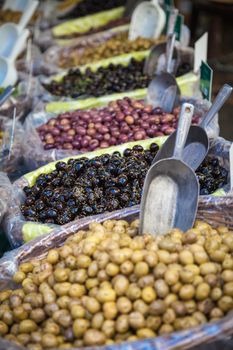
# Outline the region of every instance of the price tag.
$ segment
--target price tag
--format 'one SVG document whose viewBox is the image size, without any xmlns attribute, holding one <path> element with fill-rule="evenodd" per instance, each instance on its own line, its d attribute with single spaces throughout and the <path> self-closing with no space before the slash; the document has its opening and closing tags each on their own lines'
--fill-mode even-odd
<svg viewBox="0 0 233 350">
<path fill-rule="evenodd" d="M 209 101 L 211 101 L 212 89 L 213 73 L 213 69 L 206 63 L 202 61 L 200 69 L 200 90 L 204 99 L 206 99 Z"/>
<path fill-rule="evenodd" d="M 208 34 L 207 32 L 199 38 L 196 42 L 194 46 L 194 72 L 197 73 L 198 73 L 202 62 L 207 62 L 208 41 Z"/>
</svg>

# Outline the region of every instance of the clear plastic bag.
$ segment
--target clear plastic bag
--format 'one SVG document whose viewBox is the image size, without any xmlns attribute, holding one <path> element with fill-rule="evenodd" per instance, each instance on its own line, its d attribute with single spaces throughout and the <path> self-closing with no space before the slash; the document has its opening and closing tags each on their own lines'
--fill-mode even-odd
<svg viewBox="0 0 233 350">
<path fill-rule="evenodd" d="M 32 186 L 39 175 L 43 173 L 49 173 L 55 169 L 55 161 L 54 163 L 50 163 L 34 171 L 23 176 L 13 184 L 11 192 L 10 204 L 3 221 L 4 231 L 6 232 L 7 236 L 13 247 L 17 247 L 41 234 L 50 232 L 55 227 L 59 227 L 58 225 L 38 223 L 39 222 L 31 222 L 25 221 L 25 219 L 21 213 L 20 209 L 20 205 L 24 203 L 25 195 L 22 189 L 26 186 Z M 229 156 L 228 151 L 231 143 L 220 138 L 213 142 L 213 148 L 211 147 L 209 153 L 210 157 L 216 156 L 220 160 L 220 164 L 224 166 L 229 171 Z M 148 148 L 152 141 L 157 142 L 159 146 L 164 142 L 164 138 L 157 138 L 155 139 L 149 139 L 142 141 L 113 147 L 97 151 L 85 154 L 85 156 L 92 158 L 98 155 L 104 154 L 105 152 L 112 153 L 116 150 L 122 153 L 124 149 L 135 144 L 140 144 L 144 146 L 144 148 Z M 203 202 L 208 204 L 203 206 L 203 211 L 208 210 L 206 214 L 208 218 L 209 209 L 212 210 L 212 205 L 214 196 L 210 195 L 211 196 L 200 196 L 200 206 Z M 218 191 L 213 195 L 225 196 L 226 192 L 230 189 L 229 180 L 228 183 L 224 188 Z M 219 197 L 221 206 L 225 204 L 226 197 Z M 228 220 L 228 214 L 224 217 L 221 216 L 223 220 Z M 226 212 L 231 211 L 233 209 L 226 207 Z M 229 195 L 229 200 L 233 202 L 233 197 Z M 68 161 L 69 157 L 63 160 Z M 72 223 L 78 222 L 81 220 L 77 220 Z M 218 199 L 216 196 L 216 202 Z M 214 211 L 215 209 L 215 203 L 214 205 Z"/>
<path fill-rule="evenodd" d="M 24 126 L 25 130 L 24 157 L 29 171 L 36 169 L 41 166 L 50 162 L 58 160 L 67 157 L 79 154 L 81 153 L 79 151 L 61 150 L 51 149 L 53 150 L 45 150 L 38 134 L 36 128 L 45 123 L 52 117 L 57 116 L 53 113 L 40 112 L 36 113 L 33 113 L 28 116 Z M 201 100 L 191 100 L 195 106 L 195 112 L 202 117 L 207 111 L 209 106 L 208 102 Z M 99 104 L 105 105 L 108 101 L 107 98 L 101 98 L 97 99 L 89 99 L 85 101 L 78 101 L 74 103 L 82 109 L 84 109 L 85 105 L 89 101 L 94 105 L 90 106 L 95 108 L 95 102 L 99 107 Z M 209 127 L 207 131 L 211 138 L 216 138 L 219 133 L 218 121 L 217 116 Z M 66 102 L 67 109 L 68 111 L 69 103 L 70 102 Z M 117 98 L 115 96 L 114 100 Z M 72 106 L 72 103 L 69 105 Z"/>
<path fill-rule="evenodd" d="M 0 141 L 0 170 L 5 172 L 12 178 L 18 177 L 22 175 L 23 166 L 22 143 L 23 134 L 23 130 L 22 126 L 19 121 L 16 121 L 14 126 L 12 119 L 8 119 L 4 117 L 0 117 L 0 132 L 2 132 L 2 141 Z M 14 127 L 14 132 L 13 130 Z"/>
<path fill-rule="evenodd" d="M 1 172 L 0 173 L 0 224 L 7 210 L 8 204 L 10 198 L 9 191 L 11 188 L 11 184 L 9 179 L 5 173 Z"/>
<path fill-rule="evenodd" d="M 233 316 L 231 312 L 228 316 L 214 323 L 208 323 L 188 330 L 171 333 L 171 334 L 149 339 L 145 339 L 134 342 L 126 342 L 121 344 L 111 345 L 111 349 L 120 350 L 126 350 L 141 349 L 154 350 L 158 349 L 163 350 L 214 350 L 218 348 L 214 347 L 221 342 L 230 349 L 233 343 L 231 338 L 233 334 L 232 324 L 233 320 Z M 138 208 L 132 208 L 112 213 L 80 220 L 74 224 L 69 224 L 60 229 L 56 229 L 49 234 L 38 238 L 7 254 L 0 260 L 0 289 L 13 288 L 12 276 L 16 271 L 20 263 L 28 261 L 35 258 L 40 259 L 44 257 L 48 250 L 62 245 L 68 237 L 79 230 L 86 229 L 92 221 L 101 222 L 110 219 L 123 219 L 130 222 L 138 217 L 139 212 Z M 212 213 L 213 217 L 211 223 L 215 227 L 221 225 L 223 221 L 220 216 L 224 216 L 222 211 L 222 206 L 213 196 L 210 200 L 201 199 L 203 205 L 209 206 L 210 202 L 214 209 Z M 22 349 L 27 350 L 0 338 L 0 346 L 2 349 L 9 348 L 13 350 Z M 233 228 L 233 223 L 231 211 L 229 210 L 223 213 L 228 216 L 228 227 Z M 233 200 L 232 196 L 225 199 L 225 205 L 232 210 Z M 198 217 L 204 218 L 205 221 L 209 222 L 204 212 L 199 207 Z M 104 346 L 98 349 L 105 350 L 110 348 Z"/>
<path fill-rule="evenodd" d="M 65 96 L 67 95 L 59 96 L 55 95 L 50 92 L 46 87 L 46 85 L 50 85 L 52 81 L 58 81 L 62 80 L 69 70 L 60 70 L 60 73 L 56 74 L 49 77 L 43 76 L 38 77 L 38 84 L 40 87 L 38 92 L 42 100 L 47 102 L 56 101 L 83 101 L 88 100 L 93 97 L 82 96 L 75 98 Z M 107 67 L 111 64 L 117 65 L 120 64 L 126 67 L 134 57 L 138 61 L 142 61 L 145 59 L 149 52 L 148 50 L 144 50 L 146 51 L 134 52 L 128 54 L 124 54 L 119 56 L 106 59 L 90 64 L 85 65 L 80 67 L 81 72 L 84 74 L 87 69 L 91 69 L 94 73 L 100 67 Z M 129 92 L 119 93 L 118 95 L 125 95 Z M 112 95 L 106 95 L 110 97 Z M 145 90 L 143 89 L 137 89 L 140 90 Z M 129 93 L 132 93 L 131 90 Z M 44 68 L 47 69 L 47 67 Z"/>
<path fill-rule="evenodd" d="M 114 32 L 119 32 L 123 29 L 124 31 L 130 27 L 127 24 L 124 29 L 124 26 L 120 26 L 118 27 L 100 31 L 96 33 L 85 33 L 85 30 L 81 33 L 77 33 L 77 37 L 72 37 L 67 36 L 67 38 L 55 38 L 51 29 L 48 29 L 41 32 L 41 35 L 36 38 L 35 43 L 44 51 L 48 50 L 50 47 L 53 52 L 56 46 L 70 46 L 77 45 L 84 46 L 91 45 L 96 43 L 105 41 L 105 40 L 110 38 L 115 35 Z M 58 20 L 56 24 L 59 26 L 61 25 L 63 26 L 69 22 L 65 21 Z M 81 18 L 81 25 L 83 21 Z M 45 57 L 48 56 L 46 52 Z M 93 20 L 91 20 L 93 25 Z M 54 60 L 52 63 L 54 64 Z M 79 21 L 80 24 L 80 18 Z M 49 62 L 51 61 L 46 61 Z"/>
</svg>

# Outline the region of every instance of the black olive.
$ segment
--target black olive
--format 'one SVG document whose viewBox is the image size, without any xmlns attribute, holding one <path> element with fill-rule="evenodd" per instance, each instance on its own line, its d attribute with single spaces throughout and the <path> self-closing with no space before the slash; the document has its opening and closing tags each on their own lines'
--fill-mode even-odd
<svg viewBox="0 0 233 350">
<path fill-rule="evenodd" d="M 108 154 L 97 157 L 90 160 L 83 157 L 73 161 L 69 160 L 69 164 L 62 162 L 57 163 L 58 169 L 60 164 L 60 169 L 55 170 L 50 174 L 40 175 L 32 188 L 26 187 L 24 191 L 26 197 L 25 202 L 21 207 L 22 212 L 28 220 L 33 218 L 34 221 L 47 222 L 63 225 L 75 219 L 79 219 L 89 215 L 94 215 L 139 204 L 141 199 L 144 181 L 146 175 L 150 165 L 158 149 L 157 144 L 152 144 L 146 152 L 138 145 L 132 149 L 126 149 L 122 157 L 118 152 L 111 155 Z M 200 185 L 200 195 L 207 195 L 224 186 L 227 182 L 228 172 L 212 159 L 207 158 L 201 165 L 196 172 Z M 43 183 L 47 178 L 45 188 L 41 187 L 38 193 L 38 183 Z"/>
<path fill-rule="evenodd" d="M 142 146 L 140 145 L 136 145 L 133 147 L 133 151 L 139 152 L 143 152 L 144 150 Z"/>
<path fill-rule="evenodd" d="M 60 202 L 56 202 L 56 205 L 55 203 L 54 208 L 60 211 L 64 209 L 64 203 Z"/>
<path fill-rule="evenodd" d="M 158 152 L 159 148 L 159 147 L 156 143 L 152 143 L 150 146 L 150 151 L 154 153 L 157 152 Z"/>
<path fill-rule="evenodd" d="M 122 175 L 118 177 L 117 182 L 118 185 L 123 187 L 128 183 L 128 179 L 126 175 Z"/>
<path fill-rule="evenodd" d="M 209 192 L 207 188 L 202 188 L 200 191 L 200 195 L 209 195 Z"/>
<path fill-rule="evenodd" d="M 45 197 L 50 198 L 52 197 L 54 193 L 52 189 L 50 188 L 46 188 L 46 189 L 42 191 L 42 195 Z"/>
<path fill-rule="evenodd" d="M 42 200 L 38 200 L 35 204 L 35 207 L 36 211 L 40 211 L 44 209 L 45 207 L 45 205 L 43 201 Z"/>
<path fill-rule="evenodd" d="M 57 162 L 55 166 L 58 171 L 63 170 L 65 170 L 67 165 L 65 162 Z"/>
<path fill-rule="evenodd" d="M 54 209 L 50 208 L 46 210 L 47 219 L 48 218 L 56 218 L 57 216 L 57 211 Z"/>
<path fill-rule="evenodd" d="M 73 208 L 69 208 L 71 209 L 69 210 L 72 215 L 76 216 L 78 214 L 79 210 L 79 208 L 77 207 L 71 207 Z"/>
<path fill-rule="evenodd" d="M 91 215 L 93 212 L 93 208 L 91 206 L 85 205 L 84 207 L 83 205 L 82 212 L 86 215 Z"/>
<path fill-rule="evenodd" d="M 76 205 L 76 201 L 73 199 L 69 199 L 66 204 L 68 207 L 72 207 Z"/>
</svg>

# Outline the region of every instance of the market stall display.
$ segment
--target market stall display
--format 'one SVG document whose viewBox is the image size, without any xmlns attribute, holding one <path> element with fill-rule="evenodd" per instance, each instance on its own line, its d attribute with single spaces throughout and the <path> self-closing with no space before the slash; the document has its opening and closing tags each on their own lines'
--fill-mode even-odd
<svg viewBox="0 0 233 350">
<path fill-rule="evenodd" d="M 81 72 L 79 68 L 70 70 L 60 81 L 53 80 L 49 83 L 43 85 L 52 95 L 76 98 L 83 97 L 99 97 L 105 95 L 109 95 L 114 93 L 134 90 L 147 87 L 149 82 L 149 77 L 143 73 L 144 64 L 144 60 L 138 61 L 132 58 L 127 66 L 119 64 L 118 65 L 110 64 L 106 67 L 99 67 L 94 73 L 90 68 L 86 68 L 84 72 Z"/>
<path fill-rule="evenodd" d="M 166 236 L 156 238 L 150 235 L 138 236 L 138 210 L 131 210 L 107 215 L 98 218 L 94 223 L 92 219 L 85 221 L 80 221 L 78 225 L 67 230 L 57 230 L 48 236 L 28 244 L 1 260 L 1 282 L 5 290 L 1 293 L 3 300 L 9 300 L 9 314 L 13 305 L 16 309 L 24 306 L 26 301 L 32 307 L 29 318 L 15 321 L 13 328 L 19 330 L 12 333 L 7 325 L 3 304 L 2 335 L 5 339 L 0 343 L 13 345 L 14 341 L 19 341 L 25 348 L 38 345 L 42 348 L 59 344 L 69 344 L 78 347 L 82 346 L 109 345 L 128 341 L 127 346 L 133 341 L 152 349 L 163 344 L 173 350 L 178 346 L 189 350 L 193 344 L 200 345 L 212 340 L 225 338 L 232 333 L 231 324 L 232 299 L 231 295 L 232 243 L 230 230 L 223 226 L 216 229 L 220 221 L 215 219 L 213 227 L 202 221 L 197 221 L 193 229 L 185 234 L 178 230 L 174 230 Z M 47 336 L 48 330 L 57 328 L 58 332 L 51 334 L 51 339 Z M 12 280 L 19 286 L 18 292 L 12 289 Z M 221 212 L 221 208 L 216 205 L 214 213 Z M 49 316 L 53 314 L 53 321 L 48 321 Z M 66 307 L 69 302 L 73 307 Z M 81 302 L 77 302 L 77 296 Z"/>
<path fill-rule="evenodd" d="M 151 39 L 138 38 L 132 41 L 128 40 L 128 33 L 124 32 L 117 35 L 103 43 L 99 45 L 92 47 L 87 47 L 80 50 L 80 48 L 64 48 L 58 58 L 58 65 L 63 68 L 67 68 L 74 67 L 80 65 L 84 65 L 88 63 L 92 63 L 99 60 L 116 56 L 127 53 L 147 50 L 155 44 L 155 40 Z M 161 40 L 165 40 L 162 37 Z"/>
<path fill-rule="evenodd" d="M 77 1 L 77 3 L 74 7 L 70 13 L 65 15 L 65 18 L 77 18 L 85 16 L 99 12 L 106 10 L 107 10 L 121 6 L 124 6 L 126 2 L 125 0 L 96 0 L 80 0 L 82 1 Z"/>
<path fill-rule="evenodd" d="M 148 138 L 165 136 L 174 131 L 176 127 L 180 108 L 174 108 L 174 114 L 170 113 L 163 113 L 160 107 L 154 109 L 143 101 L 129 98 L 117 99 L 119 94 L 94 99 L 89 99 L 71 102 L 57 102 L 58 109 L 62 109 L 61 105 L 65 107 L 64 110 L 70 110 L 72 111 L 58 114 L 41 112 L 31 114 L 27 119 L 25 123 L 25 141 L 24 153 L 26 162 L 29 170 L 33 170 L 49 162 L 57 160 L 81 153 L 124 143 L 130 141 L 137 141 Z M 194 103 L 195 109 L 193 124 L 198 123 L 209 108 L 209 104 L 202 100 L 193 100 L 185 99 L 184 101 Z M 217 116 L 207 128 L 209 137 L 214 138 L 218 137 L 219 131 Z M 86 108 L 94 106 L 89 110 Z M 83 110 L 76 110 L 77 107 Z M 61 123 L 68 124 L 62 126 Z M 145 90 L 137 90 L 140 92 Z"/>
<path fill-rule="evenodd" d="M 34 18 L 30 19 L 38 4 L 37 0 L 6 0 L 0 11 L 0 20 L 2 41 L 0 49 L 0 93 L 12 82 L 14 93 L 0 107 L 0 349 L 38 350 L 65 348 L 116 349 L 179 350 L 214 350 L 209 343 L 222 340 L 232 349 L 233 275 L 233 160 L 232 143 L 220 137 L 218 109 L 233 90 L 229 85 L 224 85 L 225 95 L 220 94 L 213 103 L 211 94 L 212 74 L 204 55 L 207 44 L 205 35 L 192 47 L 188 46 L 189 29 L 183 25 L 183 17 L 174 6 L 168 7 L 161 1 L 144 1 L 133 11 L 129 11 L 133 5 L 131 1 L 119 0 L 69 0 L 41 2 Z M 150 94 L 150 83 L 158 76 L 162 77 L 163 93 Z M 169 146 L 169 152 L 162 151 L 171 139 L 175 140 L 178 129 L 177 143 Z M 148 215 L 146 230 L 142 230 L 146 211 Z M 190 140 L 192 151 L 186 147 Z M 172 80 L 171 85 L 167 80 L 168 74 Z M 2 256 L 6 249 L 11 251 Z"/>
<path fill-rule="evenodd" d="M 113 9 L 96 13 L 96 14 L 89 15 L 82 18 L 63 22 L 52 28 L 50 32 L 52 37 L 57 38 L 64 38 L 68 39 L 81 36 L 87 34 L 87 35 L 108 29 L 110 29 L 115 26 L 124 24 L 125 20 L 121 21 L 124 13 L 124 7 L 118 7 Z"/>
</svg>

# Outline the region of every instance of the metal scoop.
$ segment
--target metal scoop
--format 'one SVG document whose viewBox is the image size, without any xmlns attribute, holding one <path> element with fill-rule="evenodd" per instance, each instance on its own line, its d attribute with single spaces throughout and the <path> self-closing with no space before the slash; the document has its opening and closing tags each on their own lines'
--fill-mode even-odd
<svg viewBox="0 0 233 350">
<path fill-rule="evenodd" d="M 183 161 L 190 166 L 193 170 L 197 169 L 207 155 L 209 148 L 209 139 L 207 134 L 205 130 L 208 125 L 219 111 L 231 94 L 232 90 L 232 86 L 225 84 L 221 89 L 218 94 L 209 110 L 203 118 L 201 122 L 198 126 L 191 125 L 185 146 L 182 157 Z M 176 140 L 177 130 L 172 134 L 171 134 L 157 154 L 152 163 L 153 165 L 160 160 L 171 157 L 174 151 L 175 144 Z"/>
<path fill-rule="evenodd" d="M 166 17 L 165 13 L 159 5 L 158 1 L 154 0 L 153 2 L 148 1 L 144 1 L 138 4 L 134 10 L 131 19 L 129 30 L 129 40 L 134 40 L 139 37 L 148 38 L 154 38 L 154 39 L 158 38 L 161 34 L 165 25 Z"/>
<path fill-rule="evenodd" d="M 167 233 L 171 228 L 178 228 L 185 231 L 192 227 L 195 219 L 198 204 L 199 184 L 194 171 L 186 164 L 182 160 L 182 154 L 191 122 L 194 109 L 193 105 L 186 103 L 182 106 L 173 158 L 161 160 L 152 166 L 149 170 L 145 180 L 141 204 L 140 217 L 140 234 L 149 233 L 155 235 Z"/>
<path fill-rule="evenodd" d="M 154 107 L 160 106 L 164 111 L 168 112 L 172 111 L 180 95 L 180 90 L 177 84 L 175 77 L 172 73 L 173 69 L 172 64 L 172 59 L 174 50 L 175 42 L 175 34 L 171 34 L 168 38 L 166 49 L 166 71 L 160 74 L 153 78 L 148 87 L 147 96 L 147 102 Z"/>
</svg>

